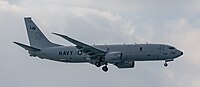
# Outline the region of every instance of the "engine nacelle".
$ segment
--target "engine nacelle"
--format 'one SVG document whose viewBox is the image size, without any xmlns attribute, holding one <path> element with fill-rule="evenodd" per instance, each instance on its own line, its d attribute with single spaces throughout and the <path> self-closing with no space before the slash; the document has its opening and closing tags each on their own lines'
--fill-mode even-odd
<svg viewBox="0 0 200 87">
<path fill-rule="evenodd" d="M 135 62 L 133 61 L 127 61 L 123 62 L 114 64 L 119 68 L 133 68 L 135 66 Z"/>
<path fill-rule="evenodd" d="M 105 61 L 110 62 L 108 63 L 112 63 L 121 62 L 122 58 L 122 53 L 120 52 L 109 52 L 111 53 L 107 53 L 105 56 Z"/>
</svg>

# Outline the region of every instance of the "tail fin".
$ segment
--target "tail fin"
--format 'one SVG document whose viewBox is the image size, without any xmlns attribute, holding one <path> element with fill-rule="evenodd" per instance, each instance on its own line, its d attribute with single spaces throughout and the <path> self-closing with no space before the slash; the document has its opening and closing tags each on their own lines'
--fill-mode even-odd
<svg viewBox="0 0 200 87">
<path fill-rule="evenodd" d="M 31 17 L 25 17 L 24 19 L 28 35 L 30 44 L 31 47 L 40 48 L 44 48 L 58 46 L 61 46 L 50 42 L 40 30 L 32 20 Z"/>
</svg>

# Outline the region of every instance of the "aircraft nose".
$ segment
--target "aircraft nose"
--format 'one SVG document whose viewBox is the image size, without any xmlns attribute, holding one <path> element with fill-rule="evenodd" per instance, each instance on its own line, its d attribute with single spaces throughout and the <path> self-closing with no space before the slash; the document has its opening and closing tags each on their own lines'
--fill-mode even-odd
<svg viewBox="0 0 200 87">
<path fill-rule="evenodd" d="M 183 52 L 181 50 L 181 55 L 183 55 Z"/>
<path fill-rule="evenodd" d="M 179 52 L 179 56 L 182 56 L 184 53 L 182 51 L 178 50 Z"/>
</svg>

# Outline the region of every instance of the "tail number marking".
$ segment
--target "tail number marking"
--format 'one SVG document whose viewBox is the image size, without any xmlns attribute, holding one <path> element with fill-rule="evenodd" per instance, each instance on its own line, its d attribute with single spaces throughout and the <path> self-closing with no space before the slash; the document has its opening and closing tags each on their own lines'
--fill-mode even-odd
<svg viewBox="0 0 200 87">
<path fill-rule="evenodd" d="M 32 30 L 35 30 L 35 27 L 30 26 L 31 31 Z"/>
</svg>

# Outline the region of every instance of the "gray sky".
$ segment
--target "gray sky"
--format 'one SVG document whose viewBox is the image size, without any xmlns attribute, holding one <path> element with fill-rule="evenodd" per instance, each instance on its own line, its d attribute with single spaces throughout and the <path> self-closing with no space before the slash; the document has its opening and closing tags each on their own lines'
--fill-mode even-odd
<svg viewBox="0 0 200 87">
<path fill-rule="evenodd" d="M 84 87 L 93 86 L 100 87 L 104 86 L 117 87 L 122 87 L 126 86 L 131 87 L 135 86 L 162 87 L 200 87 L 200 62 L 200 55 L 199 57 L 200 47 L 200 0 L 194 0 L 147 0 L 0 0 L 0 41 L 1 39 L 0 48 L 1 57 L 0 60 L 0 86 L 3 87 L 61 87 Z M 26 16 L 31 16 L 44 33 L 51 41 L 65 45 L 73 45 L 63 39 L 51 34 L 53 32 L 65 34 L 89 44 L 103 44 L 105 43 L 110 44 L 133 43 L 145 43 L 146 41 L 150 43 L 164 43 L 175 46 L 183 51 L 184 55 L 173 62 L 170 62 L 166 69 L 163 65 L 164 61 L 156 62 L 136 62 L 136 67 L 133 69 L 117 69 L 115 66 L 109 65 L 109 72 L 105 73 L 99 68 L 89 64 L 68 64 L 47 60 L 43 60 L 36 58 L 29 57 L 25 50 L 13 44 L 12 41 L 17 41 L 28 44 L 28 40 L 23 19 Z"/>
</svg>

